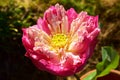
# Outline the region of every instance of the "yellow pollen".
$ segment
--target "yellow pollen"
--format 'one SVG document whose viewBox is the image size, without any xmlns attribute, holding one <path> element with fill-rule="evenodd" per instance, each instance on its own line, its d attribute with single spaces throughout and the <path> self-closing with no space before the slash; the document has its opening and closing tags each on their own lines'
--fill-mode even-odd
<svg viewBox="0 0 120 80">
<path fill-rule="evenodd" d="M 60 48 L 65 46 L 67 42 L 68 39 L 66 35 L 64 34 L 57 34 L 53 35 L 51 42 L 52 46 L 55 47 L 59 47 Z"/>
</svg>

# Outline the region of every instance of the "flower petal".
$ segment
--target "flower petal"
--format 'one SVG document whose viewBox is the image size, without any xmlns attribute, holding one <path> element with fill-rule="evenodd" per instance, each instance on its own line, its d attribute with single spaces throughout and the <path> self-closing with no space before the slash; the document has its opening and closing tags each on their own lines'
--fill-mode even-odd
<svg viewBox="0 0 120 80">
<path fill-rule="evenodd" d="M 31 32 L 30 31 L 30 35 L 29 32 L 30 28 L 23 28 L 22 31 L 23 29 L 23 34 L 22 39 L 23 45 L 24 45 L 26 49 L 32 49 L 34 46 L 34 38 L 32 38 L 36 36 L 34 35 L 36 34 L 32 35 L 32 37 L 30 36 Z M 35 26 L 32 26 L 32 28 L 37 28 L 37 25 L 33 25 Z"/>
<path fill-rule="evenodd" d="M 50 35 L 51 33 L 51 32 L 46 21 L 47 20 L 42 20 L 40 17 L 37 22 L 38 27 L 42 30 L 46 32 L 46 33 Z"/>
<path fill-rule="evenodd" d="M 46 11 L 44 15 L 44 19 L 48 21 L 47 22 L 51 27 L 52 31 L 55 33 L 64 33 L 68 32 L 68 28 L 69 30 L 68 25 L 68 19 L 66 13 L 65 15 L 66 12 L 64 8 L 62 8 L 64 7 L 58 4 L 56 4 L 56 5 L 51 7 L 47 10 Z"/>
<path fill-rule="evenodd" d="M 69 8 L 71 9 L 67 10 L 66 15 L 67 13 L 69 24 L 71 24 L 71 23 L 78 15 L 74 9 L 73 8 Z"/>
<path fill-rule="evenodd" d="M 82 13 L 78 14 L 77 18 L 74 20 L 72 22 L 70 26 L 70 30 L 72 37 L 73 35 L 78 29 L 83 23 L 84 25 L 84 21 L 87 15 L 87 13 L 85 12 L 80 12 Z"/>
</svg>

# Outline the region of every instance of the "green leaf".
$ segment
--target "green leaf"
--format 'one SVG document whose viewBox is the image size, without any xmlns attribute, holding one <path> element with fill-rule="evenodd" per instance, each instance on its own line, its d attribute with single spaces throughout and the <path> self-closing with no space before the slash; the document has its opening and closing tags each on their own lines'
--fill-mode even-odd
<svg viewBox="0 0 120 80">
<path fill-rule="evenodd" d="M 96 75 L 96 71 L 94 71 L 92 72 L 86 76 L 83 80 L 92 80 Z"/>
<path fill-rule="evenodd" d="M 102 62 L 98 63 L 96 67 L 97 69 L 97 77 L 101 77 L 106 75 L 109 74 L 110 70 L 117 68 L 117 67 L 119 64 L 119 56 L 117 52 L 111 47 L 107 46 L 103 47 L 102 48 Z"/>
</svg>

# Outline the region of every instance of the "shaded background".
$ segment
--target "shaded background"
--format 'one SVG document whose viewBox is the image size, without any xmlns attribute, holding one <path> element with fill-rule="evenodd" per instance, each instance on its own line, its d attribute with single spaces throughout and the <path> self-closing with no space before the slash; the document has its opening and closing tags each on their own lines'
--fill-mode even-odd
<svg viewBox="0 0 120 80">
<path fill-rule="evenodd" d="M 25 52 L 25 50 L 23 46 L 21 41 L 22 33 L 21 29 L 24 27 L 29 27 L 30 25 L 34 25 L 39 17 L 42 17 L 45 10 L 52 5 L 54 5 L 57 3 L 62 4 L 65 8 L 66 10 L 72 7 L 79 13 L 81 11 L 86 11 L 91 15 L 99 15 L 99 21 L 101 29 L 101 32 L 98 38 L 100 40 L 99 41 L 94 52 L 94 55 L 89 59 L 88 63 L 82 71 L 76 74 L 77 77 L 81 76 L 81 75 L 90 70 L 95 69 L 95 65 L 100 61 L 101 61 L 101 46 L 113 46 L 119 53 L 120 55 L 120 0 L 0 0 L 0 80 L 56 80 L 56 76 L 53 75 L 49 73 L 43 71 L 39 71 L 32 63 L 28 58 L 24 56 Z M 65 78 L 65 80 L 76 80 L 74 75 L 69 77 Z M 120 70 L 120 66 L 118 66 L 117 70 Z"/>
</svg>

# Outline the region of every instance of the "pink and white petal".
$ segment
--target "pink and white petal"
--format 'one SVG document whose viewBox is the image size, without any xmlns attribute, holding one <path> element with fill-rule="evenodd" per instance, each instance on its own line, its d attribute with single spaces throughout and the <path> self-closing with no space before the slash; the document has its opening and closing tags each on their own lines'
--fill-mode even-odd
<svg viewBox="0 0 120 80">
<path fill-rule="evenodd" d="M 55 6 L 57 13 L 58 19 L 61 20 L 64 15 L 65 17 L 65 12 L 66 12 L 63 6 L 58 4 L 55 5 Z"/>
<path fill-rule="evenodd" d="M 52 12 L 50 8 L 47 10 L 46 11 L 44 15 L 44 20 L 46 20 L 49 26 L 50 25 L 51 26 L 51 30 L 54 32 L 56 32 L 57 29 L 55 25 L 56 22 L 55 21 L 56 17 L 54 13 L 53 15 Z M 57 21 L 57 20 L 56 19 L 56 21 Z"/>
<path fill-rule="evenodd" d="M 74 68 L 76 65 L 81 63 L 81 59 L 79 55 L 74 55 L 72 52 L 66 52 L 63 57 L 64 57 L 64 59 L 63 60 L 65 61 L 63 64 L 65 69 L 66 68 L 66 69 L 71 69 Z M 75 71 L 73 70 L 73 71 Z M 65 59 L 65 60 L 64 59 Z"/>
<path fill-rule="evenodd" d="M 81 53 L 85 51 L 86 49 L 90 44 L 89 41 L 90 43 L 89 39 L 84 39 L 82 42 L 78 40 L 79 41 L 73 41 L 69 46 L 68 51 L 70 51 L 74 53 L 75 54 Z"/>
<path fill-rule="evenodd" d="M 40 51 L 38 55 L 36 52 L 30 54 L 30 53 L 29 51 L 29 56 L 28 57 L 32 60 L 33 64 L 35 64 L 36 67 L 41 70 L 46 70 L 47 61 L 49 60 L 46 56 L 44 53 L 43 55 L 41 51 L 41 54 Z M 37 56 L 37 58 L 33 57 L 36 56 Z"/>
<path fill-rule="evenodd" d="M 75 34 L 74 33 L 73 37 L 71 37 L 71 41 L 69 47 L 68 46 L 68 51 L 73 51 L 74 53 L 78 53 L 82 52 L 87 48 L 90 43 L 90 39 L 86 36 L 88 36 L 88 34 L 87 30 L 83 27 L 83 29 L 78 29 L 77 33 L 76 31 Z M 80 28 L 81 28 L 81 27 L 80 26 Z"/>
<path fill-rule="evenodd" d="M 24 28 L 22 29 L 23 31 L 22 41 L 24 46 L 25 46 L 26 50 L 28 49 L 32 49 L 34 45 L 31 44 L 33 44 L 29 38 L 28 39 L 28 35 L 27 28 Z"/>
<path fill-rule="evenodd" d="M 82 69 L 83 69 L 83 68 L 85 65 L 90 56 L 90 52 L 89 47 L 85 49 L 87 50 L 80 55 L 81 60 L 81 64 L 76 65 L 76 67 L 77 67 L 75 71 L 78 72 Z"/>
<path fill-rule="evenodd" d="M 68 53 L 70 54 L 72 59 L 73 59 L 73 65 L 75 65 L 80 64 L 82 59 L 81 59 L 79 55 L 75 55 L 72 53 Z"/>
<path fill-rule="evenodd" d="M 40 18 L 39 18 L 37 22 L 38 27 L 42 30 L 44 31 L 49 35 L 50 35 L 52 31 L 49 29 L 48 24 L 46 21 L 47 20 L 44 20 Z"/>
<path fill-rule="evenodd" d="M 68 33 L 70 28 L 68 22 L 68 18 L 69 17 L 65 16 L 62 18 L 61 29 L 62 33 L 67 34 Z"/>
<path fill-rule="evenodd" d="M 53 63 L 58 64 L 59 60 L 60 60 L 59 55 L 59 53 L 55 50 L 52 49 L 51 51 L 51 46 L 48 44 L 41 42 L 42 43 L 37 42 L 39 43 L 36 42 L 37 44 L 38 45 L 33 48 L 34 51 L 39 53 L 40 52 L 41 52 L 46 55 L 49 59 L 49 61 Z"/>
<path fill-rule="evenodd" d="M 88 38 L 92 41 L 97 37 L 100 31 L 100 29 L 99 28 L 95 28 L 92 32 L 88 34 L 87 38 Z"/>
<path fill-rule="evenodd" d="M 68 17 L 69 24 L 71 24 L 71 23 L 75 18 L 76 20 L 77 15 L 78 15 L 74 9 L 73 8 L 69 8 L 71 9 L 67 10 L 66 14 Z"/>
<path fill-rule="evenodd" d="M 68 27 L 68 19 L 65 13 L 66 13 L 66 12 L 63 6 L 62 6 L 58 4 L 56 4 L 54 8 L 54 6 L 50 8 L 47 10 L 46 11 L 44 15 L 44 19 L 48 21 L 46 22 L 50 25 L 52 30 L 56 33 L 67 32 L 69 28 Z"/>
<path fill-rule="evenodd" d="M 57 12 L 55 7 L 54 6 L 52 7 L 47 10 L 46 11 L 44 15 L 44 19 L 48 21 L 46 22 L 50 25 L 53 32 L 57 33 L 57 29 L 58 30 L 60 26 L 59 26 L 61 22 L 58 20 Z"/>
<path fill-rule="evenodd" d="M 23 30 L 22 42 L 23 42 L 23 44 L 25 46 L 26 49 L 32 49 L 34 45 L 34 38 L 35 38 L 36 34 L 33 34 L 33 31 L 35 31 L 35 30 L 33 30 L 33 29 L 38 29 L 39 30 L 39 28 L 37 27 L 37 25 L 32 26 L 28 28 L 23 28 L 22 30 Z M 32 29 L 33 31 L 31 31 Z"/>
<path fill-rule="evenodd" d="M 72 36 L 79 28 L 80 27 L 82 27 L 80 25 L 84 23 L 85 17 L 86 19 L 87 13 L 85 12 L 80 12 L 82 13 L 78 14 L 77 18 L 74 20 L 72 22 L 70 26 L 71 27 L 70 30 Z"/>
<path fill-rule="evenodd" d="M 66 14 L 66 12 L 63 6 L 62 6 L 58 4 L 56 4 L 56 6 L 54 7 L 56 7 L 58 11 L 57 11 L 59 16 L 60 14 L 61 16 L 61 21 L 60 19 L 61 23 L 60 26 L 62 34 L 63 33 L 67 33 L 69 31 L 69 27 L 68 18 Z"/>
<path fill-rule="evenodd" d="M 23 42 L 23 44 L 25 44 L 27 40 L 28 41 L 30 42 L 27 44 L 31 44 L 29 45 L 33 47 L 31 48 L 32 50 L 34 46 L 38 46 L 40 44 L 38 43 L 42 43 L 41 42 L 45 44 L 49 44 L 49 42 L 51 38 L 48 34 L 43 31 L 41 31 L 36 25 L 28 28 L 27 29 L 25 34 L 28 36 L 23 36 L 23 40 L 22 38 Z M 28 47 L 28 49 L 29 49 L 29 48 Z"/>
<path fill-rule="evenodd" d="M 93 31 L 93 30 L 99 26 L 98 23 L 98 16 L 93 17 L 95 16 L 89 16 L 88 20 L 86 21 L 87 23 L 87 30 L 89 33 Z"/>
</svg>

